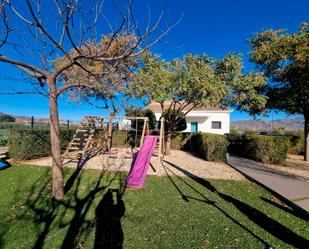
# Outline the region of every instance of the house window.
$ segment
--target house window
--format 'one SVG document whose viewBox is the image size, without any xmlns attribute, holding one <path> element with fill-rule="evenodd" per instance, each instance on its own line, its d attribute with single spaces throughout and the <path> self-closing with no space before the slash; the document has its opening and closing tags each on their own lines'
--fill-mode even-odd
<svg viewBox="0 0 309 249">
<path fill-rule="evenodd" d="M 211 126 L 212 129 L 221 129 L 222 126 L 221 121 L 212 121 Z"/>
<path fill-rule="evenodd" d="M 196 122 L 191 122 L 191 132 L 194 133 L 198 132 L 198 123 Z"/>
</svg>

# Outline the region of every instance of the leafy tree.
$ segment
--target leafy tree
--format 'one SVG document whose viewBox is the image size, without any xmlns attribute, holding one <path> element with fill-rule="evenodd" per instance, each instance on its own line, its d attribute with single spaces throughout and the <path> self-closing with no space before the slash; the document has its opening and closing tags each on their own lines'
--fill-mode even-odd
<svg viewBox="0 0 309 249">
<path fill-rule="evenodd" d="M 141 107 L 133 105 L 128 105 L 130 106 L 125 107 L 125 116 L 130 117 L 142 117 L 143 115 L 143 111 Z M 142 130 L 143 126 L 142 122 L 140 122 L 136 120 L 132 120 L 131 122 L 131 126 L 133 129 Z"/>
<path fill-rule="evenodd" d="M 72 66 L 78 66 L 84 70 L 88 70 L 82 65 L 87 61 L 101 61 L 106 65 L 110 63 L 115 68 L 120 61 L 129 58 L 134 58 L 145 52 L 162 40 L 177 23 L 161 27 L 164 11 L 154 20 L 150 17 L 154 16 L 149 13 L 148 25 L 141 29 L 139 23 L 134 14 L 132 1 L 123 1 L 120 7 L 116 1 L 111 0 L 108 11 L 114 14 L 112 23 L 106 16 L 106 8 L 102 8 L 102 1 L 71 1 L 31 0 L 16 1 L 0 0 L 0 64 L 4 63 L 13 65 L 29 77 L 29 81 L 36 91 L 27 93 L 42 94 L 48 98 L 50 114 L 50 128 L 52 163 L 52 196 L 57 200 L 64 200 L 64 186 L 59 130 L 58 97 L 69 90 L 82 85 L 73 83 L 64 85 L 59 76 Z M 129 34 L 136 35 L 137 39 L 131 45 L 130 49 L 124 50 L 115 57 L 109 55 L 109 50 L 113 47 L 116 37 L 120 34 Z M 110 38 L 105 48 L 98 53 L 91 48 L 93 43 L 97 43 L 101 39 L 103 31 L 107 31 Z M 62 62 L 57 65 L 53 62 L 60 57 L 65 58 Z M 9 93 L 22 94 L 26 93 L 18 91 Z M 5 67 L 0 66 L 0 70 Z"/>
<path fill-rule="evenodd" d="M 183 131 L 187 129 L 187 124 L 185 116 L 183 112 L 179 113 L 177 113 L 177 111 L 169 109 L 170 110 L 165 111 L 162 113 L 162 117 L 164 117 L 164 127 L 166 131 L 173 129 L 174 132 L 181 131 Z M 174 127 L 173 123 L 176 118 L 177 115 L 179 120 L 175 126 Z M 159 123 L 159 130 L 160 128 L 160 124 L 162 123 Z"/>
<path fill-rule="evenodd" d="M 14 122 L 17 120 L 15 118 L 9 115 L 5 114 L 0 114 L 0 122 Z"/>
<path fill-rule="evenodd" d="M 143 109 L 142 116 L 147 117 L 148 117 L 149 121 L 149 128 L 150 130 L 154 130 L 156 127 L 156 117 L 153 111 L 149 109 L 145 109 L 144 111 Z"/>
<path fill-rule="evenodd" d="M 163 114 L 166 110 L 168 114 L 172 114 L 169 118 L 169 124 L 167 132 L 166 154 L 170 154 L 170 146 L 172 134 L 178 124 L 182 119 L 182 114 L 186 115 L 195 108 L 203 106 L 226 106 L 230 105 L 239 110 L 247 111 L 253 114 L 264 108 L 266 101 L 265 97 L 258 93 L 265 83 L 264 77 L 258 73 L 252 73 L 242 74 L 243 67 L 241 58 L 237 55 L 233 54 L 228 54 L 224 59 L 214 59 L 204 54 L 195 56 L 188 53 L 183 59 L 175 59 L 169 62 L 165 61 L 158 55 L 149 55 L 145 56 L 143 66 L 133 78 L 131 90 L 135 96 L 144 98 L 146 102 L 154 101 L 160 103 Z"/>
<path fill-rule="evenodd" d="M 144 111 L 141 107 L 133 106 L 135 105 L 131 105 L 125 108 L 125 114 L 126 116 L 137 117 L 148 117 L 149 119 L 149 126 L 150 130 L 154 130 L 156 127 L 156 117 L 153 111 L 149 109 L 144 109 Z M 137 124 L 138 128 L 138 130 L 142 130 L 143 126 L 143 123 L 136 120 L 132 120 L 131 125 L 131 127 L 135 129 Z M 138 125 L 137 123 L 138 121 Z"/>
<path fill-rule="evenodd" d="M 305 160 L 309 161 L 309 40 L 308 23 L 303 23 L 298 31 L 292 34 L 288 33 L 284 30 L 269 30 L 258 33 L 251 38 L 249 42 L 252 48 L 250 55 L 250 61 L 255 62 L 269 79 L 269 82 L 265 88 L 265 92 L 269 99 L 266 107 L 270 109 L 277 109 L 292 114 L 300 114 L 304 116 L 305 124 L 304 130 L 305 138 Z"/>
</svg>

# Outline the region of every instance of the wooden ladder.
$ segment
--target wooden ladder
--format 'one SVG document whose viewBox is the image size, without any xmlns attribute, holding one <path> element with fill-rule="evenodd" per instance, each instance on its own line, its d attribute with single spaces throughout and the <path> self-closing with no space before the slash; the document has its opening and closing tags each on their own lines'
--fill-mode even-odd
<svg viewBox="0 0 309 249">
<path fill-rule="evenodd" d="M 74 135 L 65 152 L 62 157 L 64 159 L 71 159 L 80 157 L 83 158 L 89 147 L 92 141 L 94 135 L 95 129 L 96 128 L 91 126 L 81 125 L 76 131 Z"/>
</svg>

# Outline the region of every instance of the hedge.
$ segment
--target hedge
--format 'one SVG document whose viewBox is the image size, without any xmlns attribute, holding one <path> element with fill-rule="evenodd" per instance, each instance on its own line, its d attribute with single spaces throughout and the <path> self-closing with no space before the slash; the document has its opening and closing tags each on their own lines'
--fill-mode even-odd
<svg viewBox="0 0 309 249">
<path fill-rule="evenodd" d="M 2 146 L 6 146 L 7 144 L 7 138 L 8 140 L 7 135 L 7 129 L 0 129 L 0 147 Z"/>
<path fill-rule="evenodd" d="M 272 163 L 277 164 L 282 162 L 286 159 L 288 150 L 290 146 L 289 138 L 285 136 L 261 135 L 249 134 L 241 135 L 233 134 L 229 134 L 227 137 L 230 143 L 228 149 L 229 153 L 248 158 L 261 162 L 266 163 Z"/>
<path fill-rule="evenodd" d="M 206 133 L 195 133 L 197 134 L 192 134 L 185 144 L 184 143 L 183 149 L 190 151 L 196 154 L 202 158 L 207 160 L 210 161 L 222 161 L 226 158 L 225 157 L 227 150 L 227 148 L 229 143 L 227 139 L 222 135 Z"/>
<path fill-rule="evenodd" d="M 290 142 L 290 146 L 288 152 L 292 154 L 301 155 L 305 154 L 304 153 L 304 135 L 302 134 L 300 135 L 287 135 L 288 138 Z"/>
<path fill-rule="evenodd" d="M 275 164 L 283 162 L 286 158 L 289 147 L 289 140 L 287 137 L 281 136 L 275 136 L 259 135 L 257 136 L 252 136 L 249 140 L 247 151 L 250 157 L 255 160 L 258 161 L 265 163 L 275 163 Z"/>
<path fill-rule="evenodd" d="M 38 158 L 47 156 L 51 155 L 50 140 L 50 131 L 47 129 L 9 129 L 8 137 L 9 157 L 19 160 L 25 160 Z M 75 130 L 71 129 L 60 129 L 61 150 L 65 151 L 74 134 Z"/>
</svg>

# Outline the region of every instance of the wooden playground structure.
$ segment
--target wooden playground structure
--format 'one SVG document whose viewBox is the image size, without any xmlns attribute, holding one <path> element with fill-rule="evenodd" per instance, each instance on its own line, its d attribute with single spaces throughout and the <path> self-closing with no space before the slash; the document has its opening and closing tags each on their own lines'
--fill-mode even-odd
<svg viewBox="0 0 309 249">
<path fill-rule="evenodd" d="M 120 122 L 126 120 L 131 121 L 137 120 L 135 131 L 137 135 L 138 124 L 139 119 L 143 121 L 143 125 L 139 147 L 133 148 L 139 150 L 142 146 L 144 142 L 145 136 L 150 136 L 149 121 L 149 117 L 136 117 L 116 116 L 112 117 L 102 116 L 86 116 L 82 121 L 79 126 L 76 130 L 74 135 L 62 157 L 63 159 L 84 158 L 89 150 L 97 149 L 98 152 L 101 151 L 110 153 L 110 155 L 115 154 L 109 144 L 111 141 L 108 135 L 108 131 L 104 124 L 111 122 L 117 121 L 118 127 Z M 159 158 L 163 158 L 165 150 L 164 141 L 164 118 L 160 118 L 160 128 L 159 135 L 155 135 L 158 137 L 158 142 L 157 146 L 158 152 L 157 154 Z M 96 141 L 95 136 L 96 131 L 99 131 L 100 136 L 99 141 Z M 131 129 L 134 130 L 134 129 L 131 125 Z"/>
</svg>

